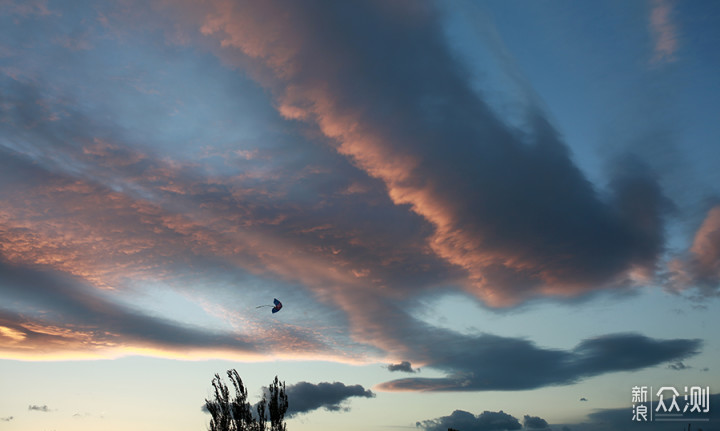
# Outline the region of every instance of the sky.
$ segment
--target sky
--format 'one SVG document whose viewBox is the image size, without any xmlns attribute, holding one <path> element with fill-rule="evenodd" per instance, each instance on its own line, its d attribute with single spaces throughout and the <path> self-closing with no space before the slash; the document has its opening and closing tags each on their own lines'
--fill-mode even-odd
<svg viewBox="0 0 720 431">
<path fill-rule="evenodd" d="M 0 430 L 206 430 L 211 416 L 202 409 L 214 376 L 236 368 L 255 403 L 276 375 L 288 385 L 290 430 L 542 430 L 677 430 L 692 421 L 694 429 L 720 428 L 720 303 L 720 80 L 720 4 L 712 1 L 639 0 L 635 1 L 359 1 L 121 0 L 112 2 L 0 0 Z M 647 387 L 649 410 L 660 411 L 660 388 L 677 388 L 680 402 L 697 387 L 706 392 L 693 404 L 709 411 L 645 423 L 633 421 L 632 387 Z M 278 297 L 283 310 L 273 315 L 266 306 Z"/>
</svg>

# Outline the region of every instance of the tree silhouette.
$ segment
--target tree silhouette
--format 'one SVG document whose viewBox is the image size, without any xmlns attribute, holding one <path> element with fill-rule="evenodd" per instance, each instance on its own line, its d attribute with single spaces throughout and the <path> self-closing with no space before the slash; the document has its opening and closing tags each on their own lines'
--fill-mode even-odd
<svg viewBox="0 0 720 431">
<path fill-rule="evenodd" d="M 265 431 L 266 427 L 267 419 L 267 401 L 266 396 L 264 393 L 261 401 L 257 404 L 256 408 L 257 412 L 257 429 L 260 431 Z"/>
<path fill-rule="evenodd" d="M 228 370 L 227 373 L 235 389 L 235 397 L 231 403 L 231 410 L 233 423 L 236 431 L 253 429 L 254 423 L 251 407 L 247 400 L 247 390 L 244 385 L 236 370 Z"/>
<path fill-rule="evenodd" d="M 221 379 L 218 373 L 216 374 L 212 381 L 212 385 L 214 389 L 214 400 L 205 399 L 205 404 L 206 408 L 212 417 L 210 421 L 209 430 L 212 431 L 230 431 L 231 417 L 229 390 L 227 386 Z"/>
<path fill-rule="evenodd" d="M 285 382 L 279 382 L 277 375 L 269 388 L 269 394 L 270 398 L 268 404 L 271 427 L 271 431 L 286 431 L 286 425 L 283 420 L 288 407 L 288 401 L 285 388 Z"/>
<path fill-rule="evenodd" d="M 212 417 L 209 426 L 209 431 L 266 431 L 268 415 L 270 420 L 270 431 L 286 431 L 286 425 L 283 420 L 288 407 L 288 402 L 284 382 L 280 382 L 277 375 L 269 387 L 267 393 L 263 393 L 262 399 L 256 406 L 257 416 L 253 415 L 251 406 L 247 399 L 247 389 L 244 385 L 237 371 L 233 369 L 226 372 L 234 389 L 234 394 L 231 398 L 229 387 L 221 379 L 219 374 L 215 374 L 212 383 L 214 391 L 213 400 L 205 399 L 205 407 Z"/>
</svg>

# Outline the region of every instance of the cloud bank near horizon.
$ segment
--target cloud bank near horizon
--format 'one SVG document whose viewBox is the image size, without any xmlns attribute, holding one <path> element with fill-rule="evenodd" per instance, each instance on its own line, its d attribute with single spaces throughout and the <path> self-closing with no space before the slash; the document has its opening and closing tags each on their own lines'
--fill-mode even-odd
<svg viewBox="0 0 720 431">
<path fill-rule="evenodd" d="M 462 410 L 456 410 L 449 415 L 417 422 L 415 427 L 428 431 L 444 431 L 450 428 L 461 430 L 492 431 L 504 431 L 524 429 L 571 431 L 612 431 L 620 429 L 627 430 L 646 430 L 673 431 L 678 429 L 679 421 L 661 421 L 643 422 L 631 421 L 628 415 L 629 408 L 616 408 L 612 409 L 601 409 L 589 414 L 585 421 L 577 423 L 549 423 L 539 416 L 524 415 L 522 425 L 516 417 L 501 410 L 497 412 L 491 411 L 485 411 L 478 415 Z M 704 428 L 716 425 L 717 419 L 696 414 L 687 415 L 685 419 L 709 419 L 709 421 L 693 422 L 692 428 Z M 720 395 L 713 393 L 710 397 L 710 410 L 711 412 L 720 400 Z M 655 408 L 658 403 L 653 403 L 650 408 Z"/>
<path fill-rule="evenodd" d="M 502 411 L 495 412 L 489 411 L 485 411 L 477 416 L 469 412 L 461 410 L 456 410 L 450 415 L 430 420 L 418 421 L 416 427 L 428 431 L 444 431 L 449 429 L 485 431 L 517 430 L 523 428 L 518 419 Z"/>
</svg>

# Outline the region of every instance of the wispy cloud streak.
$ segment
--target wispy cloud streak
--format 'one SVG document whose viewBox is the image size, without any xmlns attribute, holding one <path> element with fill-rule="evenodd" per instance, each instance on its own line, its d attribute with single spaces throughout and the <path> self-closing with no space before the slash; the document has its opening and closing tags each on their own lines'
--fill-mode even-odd
<svg viewBox="0 0 720 431">
<path fill-rule="evenodd" d="M 37 405 L 29 405 L 28 408 L 29 411 L 34 411 L 45 412 L 45 413 L 53 411 L 46 405 L 41 405 L 43 406 Z"/>
<path fill-rule="evenodd" d="M 720 288 L 720 206 L 716 205 L 709 210 L 705 218 L 695 234 L 691 247 L 684 255 L 677 257 L 669 262 L 667 285 L 672 290 L 677 292 L 690 291 L 696 288 L 701 296 L 718 296 Z"/>
<path fill-rule="evenodd" d="M 678 30 L 673 18 L 673 6 L 671 0 L 651 0 L 650 21 L 650 29 L 655 42 L 653 63 L 672 62 L 676 60 L 676 53 L 679 47 L 678 36 Z"/>
<path fill-rule="evenodd" d="M 189 350 L 194 353 L 209 355 L 224 351 L 228 354 L 239 356 L 246 355 L 250 358 L 264 349 L 260 347 L 262 341 L 252 341 L 237 334 L 215 332 L 192 327 L 168 320 L 145 315 L 114 303 L 111 299 L 66 275 L 45 271 L 0 264 L 0 292 L 6 300 L 0 310 L 0 324 L 4 341 L 0 350 L 7 357 L 32 358 L 35 350 L 43 351 L 48 356 L 43 359 L 58 357 L 113 357 L 134 350 L 180 355 Z"/>
</svg>

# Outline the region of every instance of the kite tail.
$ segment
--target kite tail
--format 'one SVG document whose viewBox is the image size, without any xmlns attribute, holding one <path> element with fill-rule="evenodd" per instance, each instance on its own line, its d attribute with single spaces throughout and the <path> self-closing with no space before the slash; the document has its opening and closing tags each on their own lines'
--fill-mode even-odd
<svg viewBox="0 0 720 431">
<path fill-rule="evenodd" d="M 256 308 L 271 307 L 276 307 L 273 305 L 261 305 L 254 308 L 258 309 Z"/>
</svg>

